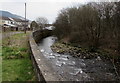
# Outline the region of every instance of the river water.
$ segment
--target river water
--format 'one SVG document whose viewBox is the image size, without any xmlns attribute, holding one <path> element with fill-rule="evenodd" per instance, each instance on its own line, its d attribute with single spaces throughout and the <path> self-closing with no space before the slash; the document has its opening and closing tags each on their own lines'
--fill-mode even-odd
<svg viewBox="0 0 120 83">
<path fill-rule="evenodd" d="M 62 76 L 64 78 L 69 81 L 94 81 L 92 80 L 97 81 L 107 81 L 116 80 L 116 76 L 114 72 L 114 68 L 113 67 L 109 61 L 104 61 L 99 57 L 98 57 L 94 59 L 83 59 L 72 57 L 71 55 L 67 55 L 55 53 L 51 50 L 50 46 L 55 43 L 55 42 L 57 38 L 53 36 L 51 36 L 44 38 L 38 45 L 40 50 L 46 58 L 46 59 L 50 61 L 53 68 L 55 72 Z"/>
</svg>

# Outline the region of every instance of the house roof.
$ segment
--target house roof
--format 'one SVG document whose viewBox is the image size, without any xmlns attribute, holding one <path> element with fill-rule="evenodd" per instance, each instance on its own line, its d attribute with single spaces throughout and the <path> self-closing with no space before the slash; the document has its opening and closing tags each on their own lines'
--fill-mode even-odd
<svg viewBox="0 0 120 83">
<path fill-rule="evenodd" d="M 11 18 L 17 22 L 28 22 L 28 20 L 25 21 L 25 20 L 15 18 Z"/>
<path fill-rule="evenodd" d="M 21 19 L 13 18 L 12 19 L 17 22 L 21 22 L 22 20 Z"/>
<path fill-rule="evenodd" d="M 18 18 L 14 18 L 6 17 L 1 16 L 3 17 L 0 17 L 1 20 L 6 20 L 19 22 L 29 22 L 27 19 L 26 21 Z"/>
</svg>

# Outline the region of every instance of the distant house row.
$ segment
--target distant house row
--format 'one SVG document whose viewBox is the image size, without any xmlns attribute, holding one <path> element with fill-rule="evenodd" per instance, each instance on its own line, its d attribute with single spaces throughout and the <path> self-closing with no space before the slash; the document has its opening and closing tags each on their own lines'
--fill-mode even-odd
<svg viewBox="0 0 120 83">
<path fill-rule="evenodd" d="M 27 31 L 28 30 L 30 29 L 30 24 L 29 20 L 25 20 L 27 21 L 20 19 L 7 17 L 0 17 L 0 26 L 3 31 L 9 30 L 13 31 L 24 30 L 26 26 Z"/>
</svg>

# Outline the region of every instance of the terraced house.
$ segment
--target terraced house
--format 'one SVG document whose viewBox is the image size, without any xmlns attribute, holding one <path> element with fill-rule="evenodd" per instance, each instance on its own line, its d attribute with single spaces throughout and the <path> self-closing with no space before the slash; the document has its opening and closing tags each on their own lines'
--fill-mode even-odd
<svg viewBox="0 0 120 83">
<path fill-rule="evenodd" d="M 15 18 L 7 17 L 2 17 L 4 16 L 0 17 L 0 25 L 2 30 L 5 31 L 9 30 L 13 31 L 24 30 L 24 28 L 25 26 L 28 30 L 29 28 L 29 21 L 28 20 L 26 21 L 22 19 Z"/>
</svg>

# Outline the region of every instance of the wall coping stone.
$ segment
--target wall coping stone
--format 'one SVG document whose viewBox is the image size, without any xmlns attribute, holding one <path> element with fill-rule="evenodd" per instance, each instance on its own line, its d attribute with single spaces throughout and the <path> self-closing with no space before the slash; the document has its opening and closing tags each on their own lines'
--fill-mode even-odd
<svg viewBox="0 0 120 83">
<path fill-rule="evenodd" d="M 65 81 L 65 79 L 61 77 L 61 76 L 56 73 L 52 67 L 52 64 L 50 64 L 50 60 L 49 62 L 45 57 L 40 51 L 38 47 L 36 42 L 35 41 L 33 37 L 33 34 L 31 34 L 29 40 L 30 46 L 32 53 L 32 55 L 30 56 L 34 57 L 34 59 L 38 67 L 38 68 L 40 71 L 43 77 L 46 82 L 49 81 Z"/>
</svg>

